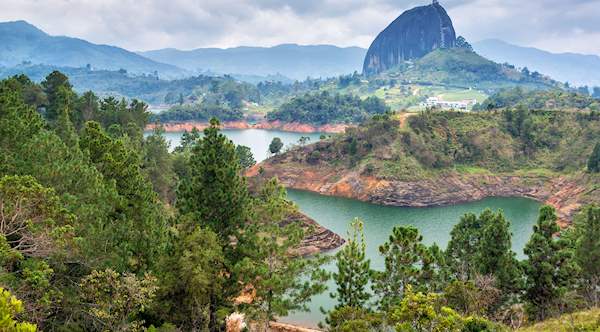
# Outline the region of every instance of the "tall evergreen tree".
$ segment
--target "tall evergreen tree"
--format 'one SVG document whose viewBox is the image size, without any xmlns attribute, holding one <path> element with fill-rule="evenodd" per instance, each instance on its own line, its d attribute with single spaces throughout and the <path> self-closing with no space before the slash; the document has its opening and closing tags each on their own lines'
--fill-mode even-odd
<svg viewBox="0 0 600 332">
<path fill-rule="evenodd" d="M 154 129 L 152 134 L 144 138 L 143 145 L 144 154 L 143 159 L 143 163 L 144 169 L 153 185 L 154 190 L 158 193 L 160 198 L 165 202 L 173 202 L 175 198 L 175 189 L 176 175 L 173 169 L 173 162 L 169 150 L 170 145 L 164 136 L 164 128 L 159 126 Z"/>
<path fill-rule="evenodd" d="M 46 94 L 48 101 L 45 114 L 47 120 L 51 123 L 57 119 L 64 105 L 65 99 L 64 92 L 68 91 L 71 95 L 75 93 L 72 90 L 72 86 L 69 81 L 67 76 L 58 71 L 54 71 L 49 74 L 41 84 L 43 89 Z M 60 92 L 62 88 L 64 91 Z"/>
<path fill-rule="evenodd" d="M 384 257 L 386 270 L 374 273 L 374 281 L 373 290 L 379 295 L 380 307 L 384 311 L 395 305 L 399 304 L 403 297 L 405 289 L 410 285 L 426 287 L 424 277 L 425 272 L 429 267 L 430 255 L 427 248 L 422 242 L 422 237 L 417 229 L 411 226 L 394 228 L 387 242 L 379 247 L 379 253 Z"/>
<path fill-rule="evenodd" d="M 186 151 L 190 149 L 200 140 L 202 134 L 195 126 L 189 133 L 186 129 L 186 131 L 184 131 L 181 138 L 180 145 L 175 148 L 175 152 L 182 152 Z"/>
<path fill-rule="evenodd" d="M 496 279 L 498 286 L 509 293 L 515 292 L 520 286 L 520 271 L 516 255 L 512 250 L 510 224 L 505 218 L 502 212 L 495 213 L 488 209 L 483 212 L 478 216 L 471 214 L 465 214 L 451 232 L 451 238 L 446 251 L 447 262 L 455 277 L 464 281 L 474 278 L 478 275 L 493 275 Z"/>
<path fill-rule="evenodd" d="M 89 121 L 100 121 L 99 106 L 99 99 L 92 91 L 88 91 L 76 99 L 74 103 L 74 107 L 71 118 L 77 130 L 83 129 L 84 124 Z"/>
<path fill-rule="evenodd" d="M 227 277 L 226 261 L 221 241 L 216 233 L 209 229 L 199 227 L 196 222 L 184 216 L 180 218 L 177 227 L 178 231 L 167 254 L 161 257 L 159 267 L 160 287 L 157 295 L 159 304 L 153 308 L 153 313 L 165 321 L 172 323 L 187 331 L 219 331 L 225 319 L 224 314 L 231 312 L 231 299 L 239 294 L 239 287 L 234 288 L 235 292 L 230 292 L 230 288 L 225 288 L 228 284 Z"/>
<path fill-rule="evenodd" d="M 367 286 L 370 281 L 372 275 L 372 271 L 370 267 L 370 260 L 366 258 L 366 245 L 363 230 L 363 224 L 361 220 L 355 219 L 351 224 L 351 229 L 348 235 L 348 240 L 345 246 L 336 256 L 336 260 L 337 272 L 332 275 L 337 287 L 336 292 L 330 296 L 338 301 L 336 308 L 349 307 L 361 308 L 366 306 L 371 296 L 367 290 Z"/>
<path fill-rule="evenodd" d="M 446 253 L 446 262 L 454 276 L 459 279 L 464 281 L 470 279 L 476 271 L 476 255 L 479 244 L 480 234 L 484 226 L 482 219 L 471 213 L 468 213 L 461 217 L 460 222 L 454 226 L 450 234 L 451 238 L 447 246 Z"/>
<path fill-rule="evenodd" d="M 575 279 L 577 270 L 574 264 L 573 255 L 568 249 L 568 243 L 561 239 L 555 239 L 554 236 L 561 230 L 556 223 L 557 218 L 553 207 L 545 206 L 540 209 L 540 214 L 532 235 L 524 250 L 529 259 L 524 263 L 527 280 L 525 298 L 528 303 L 527 310 L 532 318 L 539 320 L 543 320 L 550 316 L 558 313 L 559 302 Z"/>
<path fill-rule="evenodd" d="M 54 127 L 57 134 L 67 146 L 74 148 L 78 146 L 78 137 L 71 119 L 71 109 L 73 93 L 65 87 L 60 87 L 56 97 L 56 107 L 58 107 L 57 113 L 58 112 Z"/>
<path fill-rule="evenodd" d="M 600 142 L 597 142 L 595 146 L 591 155 L 589 158 L 588 165 L 588 170 L 591 172 L 596 173 L 600 172 Z"/>
<path fill-rule="evenodd" d="M 477 272 L 483 275 L 494 275 L 497 281 L 497 287 L 508 293 L 514 293 L 520 289 L 521 273 L 516 255 L 512 250 L 510 224 L 505 218 L 501 211 L 495 214 L 488 210 L 482 214 L 480 218 L 488 220 L 484 222 L 485 226 L 482 230 L 479 241 L 478 249 L 476 254 Z"/>
<path fill-rule="evenodd" d="M 579 236 L 576 242 L 576 246 L 575 257 L 581 269 L 581 274 L 583 281 L 583 289 L 585 297 L 587 298 L 591 305 L 596 306 L 600 304 L 600 212 L 600 208 L 596 206 L 591 206 L 586 209 L 583 218 L 576 225 L 577 232 Z"/>
<path fill-rule="evenodd" d="M 305 235 L 301 227 L 296 223 L 286 223 L 287 216 L 297 208 L 287 199 L 285 188 L 279 185 L 276 179 L 272 179 L 262 186 L 259 196 L 253 203 L 255 213 L 249 226 L 245 228 L 239 245 L 242 249 L 242 254 L 245 258 L 236 266 L 236 273 L 244 285 L 251 285 L 255 299 L 241 308 L 249 318 L 259 322 L 259 331 L 268 331 L 269 322 L 278 317 L 283 317 L 294 311 L 307 311 L 306 304 L 312 296 L 323 292 L 327 289 L 324 284 L 329 278 L 328 274 L 320 269 L 320 265 L 325 261 L 319 257 L 306 258 L 298 257 L 295 251 L 300 245 Z"/>
<path fill-rule="evenodd" d="M 116 221 L 110 224 L 111 240 L 116 248 L 122 251 L 115 259 L 119 267 L 139 271 L 150 269 L 157 263 L 158 256 L 163 253 L 166 243 L 167 228 L 165 213 L 151 184 L 144 175 L 141 168 L 142 160 L 136 152 L 129 149 L 121 139 L 115 140 L 108 136 L 97 122 L 88 122 L 81 136 L 80 146 L 87 154 L 92 162 L 107 181 L 114 181 L 119 198 L 114 215 Z"/>
<path fill-rule="evenodd" d="M 200 224 L 214 230 L 224 241 L 229 241 L 229 236 L 234 235 L 247 219 L 248 205 L 249 201 L 246 182 L 241 173 L 241 167 L 235 149 L 235 145 L 225 136 L 219 132 L 219 123 L 217 119 L 212 119 L 209 127 L 204 130 L 204 137 L 194 145 L 190 161 L 190 169 L 191 177 L 182 183 L 178 196 L 177 205 L 182 214 L 192 213 Z"/>
</svg>

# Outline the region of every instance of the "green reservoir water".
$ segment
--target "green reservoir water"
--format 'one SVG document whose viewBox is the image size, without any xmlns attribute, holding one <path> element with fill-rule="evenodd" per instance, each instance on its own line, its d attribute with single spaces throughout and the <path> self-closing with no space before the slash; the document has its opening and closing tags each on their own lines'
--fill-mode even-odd
<svg viewBox="0 0 600 332">
<path fill-rule="evenodd" d="M 343 198 L 324 196 L 309 192 L 294 190 L 288 190 L 288 197 L 298 205 L 301 211 L 318 222 L 325 227 L 345 237 L 350 221 L 357 216 L 364 221 L 364 231 L 367 244 L 367 254 L 373 269 L 383 269 L 383 262 L 376 249 L 387 240 L 394 226 L 403 225 L 412 225 L 418 228 L 423 236 L 425 243 L 429 245 L 435 243 L 444 248 L 449 240 L 451 229 L 465 213 L 472 212 L 478 214 L 487 208 L 503 210 L 508 220 L 510 220 L 513 234 L 513 248 L 521 260 L 524 256 L 523 249 L 531 234 L 533 225 L 536 221 L 540 204 L 530 199 L 518 198 L 490 198 L 476 202 L 446 207 L 420 208 L 408 208 L 381 206 Z M 329 292 L 334 290 L 334 284 L 329 282 L 329 291 L 314 298 L 309 306 L 311 311 L 307 313 L 302 312 L 293 314 L 281 320 L 285 322 L 314 327 L 325 318 L 318 308 L 330 309 L 336 304 L 329 296 Z M 329 271 L 334 271 L 335 266 L 331 264 L 326 267 Z"/>
<path fill-rule="evenodd" d="M 383 268 L 383 261 L 377 253 L 378 246 L 385 242 L 394 226 L 403 225 L 413 225 L 419 229 L 426 244 L 436 243 L 443 248 L 447 245 L 452 227 L 457 223 L 462 215 L 469 212 L 480 214 L 486 208 L 503 210 L 511 224 L 513 235 L 513 247 L 519 258 L 523 258 L 523 249 L 532 232 L 532 227 L 535 222 L 540 204 L 532 200 L 520 198 L 490 198 L 476 202 L 446 207 L 415 208 L 388 207 L 342 198 L 324 196 L 309 192 L 288 190 L 288 197 L 298 205 L 301 211 L 325 227 L 345 237 L 348 225 L 356 216 L 364 220 L 364 230 L 367 243 L 367 255 L 371 260 L 373 269 Z M 280 137 L 286 146 L 296 144 L 301 136 L 309 136 L 312 143 L 319 139 L 320 134 L 305 134 L 253 129 L 246 130 L 222 130 L 236 144 L 246 145 L 251 148 L 256 160 L 261 161 L 268 157 L 268 146 L 274 137 Z M 334 291 L 334 284 L 329 282 L 329 291 L 313 298 L 309 306 L 312 311 L 296 313 L 282 319 L 282 321 L 307 326 L 316 327 L 319 321 L 325 320 L 319 308 L 331 309 L 336 303 L 329 297 L 329 292 Z M 166 137 L 171 143 L 171 149 L 179 145 L 182 133 L 166 133 Z M 330 271 L 334 271 L 334 264 L 325 267 Z"/>
<path fill-rule="evenodd" d="M 318 141 L 321 134 L 319 133 L 307 134 L 286 132 L 274 130 L 250 129 L 245 129 L 241 130 L 221 130 L 228 137 L 237 145 L 244 145 L 250 147 L 254 156 L 254 159 L 259 162 L 264 160 L 269 156 L 268 147 L 274 137 L 278 137 L 284 142 L 284 149 L 294 144 L 297 144 L 300 137 L 305 136 L 310 138 L 309 143 Z M 181 137 L 183 133 L 164 133 L 165 137 L 171 142 L 170 146 L 171 150 L 180 145 Z"/>
</svg>

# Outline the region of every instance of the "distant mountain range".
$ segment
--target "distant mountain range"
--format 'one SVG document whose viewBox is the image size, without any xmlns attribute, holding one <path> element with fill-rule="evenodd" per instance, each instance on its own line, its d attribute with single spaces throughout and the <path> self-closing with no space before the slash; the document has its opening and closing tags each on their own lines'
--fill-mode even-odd
<svg viewBox="0 0 600 332">
<path fill-rule="evenodd" d="M 515 45 L 496 39 L 491 39 L 478 42 L 473 44 L 475 51 L 487 58 L 501 63 L 507 62 L 519 67 L 526 67 L 531 71 L 537 71 L 560 81 L 569 82 L 571 85 L 580 86 L 586 85 L 591 86 L 600 86 L 600 57 L 595 55 L 587 55 L 571 53 L 564 53 L 558 54 L 530 47 L 524 47 Z"/>
<path fill-rule="evenodd" d="M 215 75 L 230 74 L 238 79 L 255 83 L 265 79 L 289 82 L 293 80 L 302 80 L 307 77 L 320 78 L 331 77 L 361 71 L 367 50 L 359 47 L 338 47 L 330 45 L 305 45 L 287 44 L 271 47 L 239 47 L 226 49 L 202 48 L 188 51 L 173 49 L 165 49 L 135 53 L 118 47 L 94 44 L 81 39 L 59 36 L 52 36 L 24 21 L 0 23 L 0 67 L 7 69 L 37 65 L 80 68 L 91 65 L 92 69 L 113 70 L 125 69 L 131 74 L 149 74 L 156 71 L 161 78 L 177 78 L 200 74 Z M 517 46 L 500 40 L 492 39 L 472 44 L 474 48 L 480 55 L 497 62 L 513 64 L 518 67 L 527 67 L 532 71 L 537 71 L 558 80 L 578 86 L 600 86 L 600 57 L 595 55 L 586 55 L 571 53 L 557 54 L 534 48 Z"/>
<path fill-rule="evenodd" d="M 185 71 L 172 65 L 157 62 L 121 48 L 105 45 L 94 44 L 81 39 L 59 36 L 51 36 L 34 26 L 24 21 L 0 23 L 0 66 L 11 67 L 27 62 L 34 64 L 41 64 L 57 66 L 84 67 L 88 64 L 97 69 L 118 70 L 122 68 L 133 73 L 152 73 L 156 70 L 161 77 L 175 77 L 185 75 Z"/>
<path fill-rule="evenodd" d="M 286 44 L 272 47 L 239 47 L 226 49 L 210 48 L 203 48 L 186 51 L 174 49 L 165 49 L 141 52 L 139 54 L 156 61 L 175 65 L 194 72 L 202 72 L 207 71 L 222 73 L 232 73 L 242 75 L 253 75 L 266 76 L 279 74 L 297 80 L 303 80 L 308 77 L 317 78 L 338 76 L 344 74 L 350 74 L 356 71 L 360 72 L 366 52 L 364 48 L 354 47 L 343 48 L 329 45 L 315 45 L 305 46 L 293 44 Z"/>
<path fill-rule="evenodd" d="M 10 68 L 24 65 L 41 65 L 80 68 L 90 65 L 93 69 L 106 70 L 114 70 L 125 69 L 131 73 L 137 74 L 158 72 L 161 78 L 176 78 L 198 74 L 211 74 L 215 75 L 230 74 L 241 80 L 255 82 L 268 79 L 289 82 L 293 80 L 303 80 L 308 77 L 329 77 L 361 71 L 362 63 L 367 50 L 357 47 L 344 48 L 328 45 L 315 45 L 305 46 L 288 44 L 271 47 L 239 47 L 227 49 L 205 48 L 187 51 L 174 49 L 165 49 L 135 53 L 115 46 L 93 44 L 81 39 L 62 36 L 52 36 L 25 21 L 0 22 L 0 67 Z"/>
</svg>

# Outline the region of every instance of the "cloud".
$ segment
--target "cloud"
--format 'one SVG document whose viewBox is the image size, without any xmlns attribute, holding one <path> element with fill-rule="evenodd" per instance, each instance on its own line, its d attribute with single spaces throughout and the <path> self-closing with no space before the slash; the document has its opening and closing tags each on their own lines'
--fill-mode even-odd
<svg viewBox="0 0 600 332">
<path fill-rule="evenodd" d="M 229 47 L 243 45 L 270 46 L 283 43 L 353 45 L 367 47 L 377 34 L 403 11 L 417 5 L 426 4 L 430 1 L 373 0 L 170 0 L 3 0 L 0 21 L 24 19 L 53 35 L 68 35 L 100 43 L 115 45 L 135 50 L 144 50 L 171 47 L 186 49 L 201 47 Z M 489 38 L 498 38 L 518 44 L 536 46 L 555 51 L 570 51 L 600 54 L 600 43 L 596 42 L 600 33 L 600 22 L 596 18 L 600 13 L 600 0 L 573 0 L 569 1 L 547 0 L 526 1 L 520 0 L 442 0 L 453 20 L 458 33 L 473 41 Z"/>
</svg>

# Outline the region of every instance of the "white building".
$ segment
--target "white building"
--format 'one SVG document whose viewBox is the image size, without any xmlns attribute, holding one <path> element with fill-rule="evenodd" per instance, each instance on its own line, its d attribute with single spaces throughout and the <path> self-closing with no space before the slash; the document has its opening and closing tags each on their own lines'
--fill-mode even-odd
<svg viewBox="0 0 600 332">
<path fill-rule="evenodd" d="M 426 107 L 433 107 L 445 109 L 467 110 L 469 106 L 477 104 L 477 99 L 468 100 L 454 101 L 444 101 L 437 97 L 430 97 L 423 103 L 421 103 L 421 106 Z"/>
</svg>

